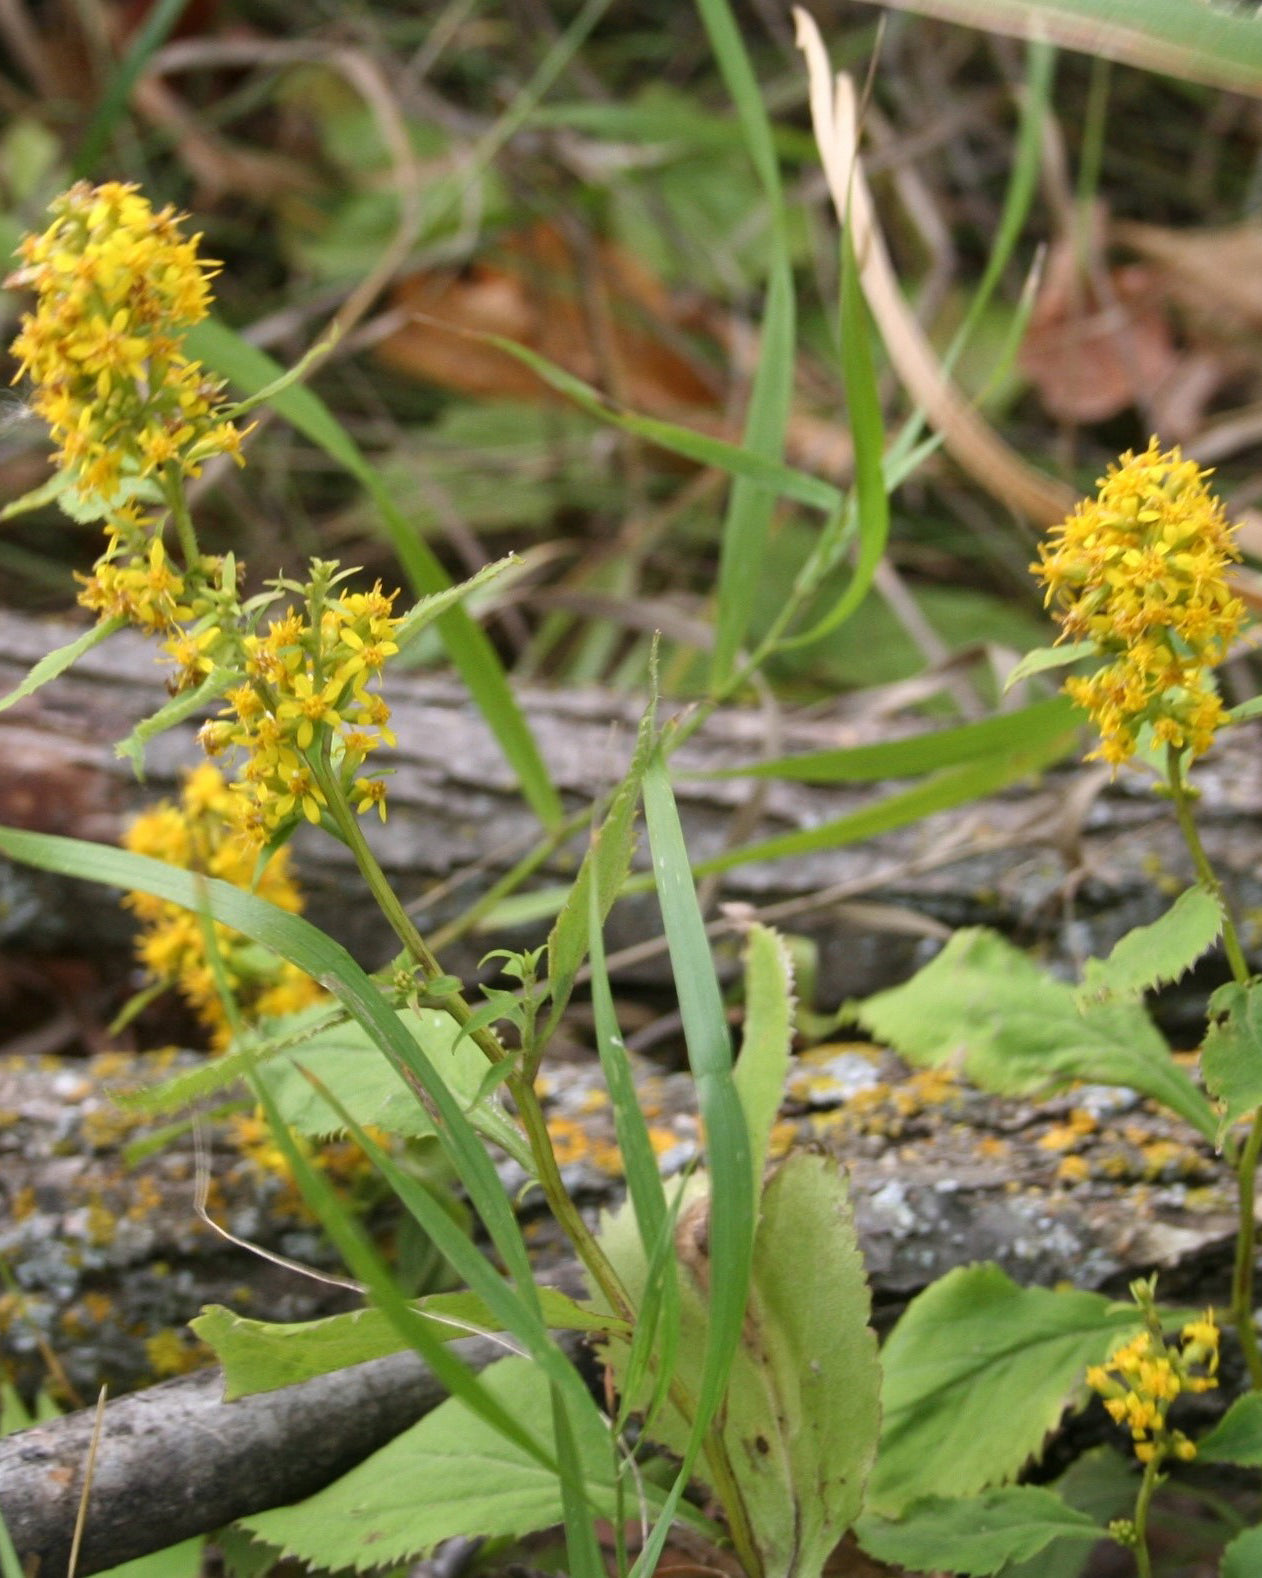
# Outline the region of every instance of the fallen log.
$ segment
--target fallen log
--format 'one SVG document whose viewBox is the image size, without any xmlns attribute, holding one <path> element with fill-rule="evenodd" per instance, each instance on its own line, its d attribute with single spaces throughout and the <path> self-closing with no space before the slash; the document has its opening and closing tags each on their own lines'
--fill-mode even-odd
<svg viewBox="0 0 1262 1578">
<path fill-rule="evenodd" d="M 222 1402 L 223 1377 L 218 1368 L 176 1379 L 107 1404 L 101 1412 L 99 1441 L 92 1453 L 98 1410 L 86 1409 L 0 1440 L 0 1513 L 25 1571 L 48 1575 L 68 1572 L 73 1535 L 86 1483 L 88 1495 L 76 1573 L 89 1575 L 213 1531 L 252 1513 L 302 1500 L 341 1476 L 443 1401 L 444 1390 L 417 1356 L 407 1351 L 272 1392 Z M 502 1345 L 476 1337 L 452 1345 L 475 1370 L 504 1355 Z M 571 1333 L 559 1338 L 576 1349 Z"/>
<path fill-rule="evenodd" d="M 1136 774 L 1108 784 L 1106 772 L 1070 763 L 999 795 L 857 842 L 730 870 L 712 899 L 758 907 L 819 943 L 821 991 L 831 1003 L 906 979 L 945 926 L 989 924 L 1070 964 L 1086 952 L 1104 952 L 1125 930 L 1160 913 L 1167 891 L 1190 880 L 1190 867 L 1168 809 Z M 540 834 L 488 729 L 456 680 L 396 673 L 387 685 L 399 738 L 387 825 L 369 829 L 381 862 L 425 930 L 441 928 L 539 841 Z M 0 717 L 0 823 L 114 842 L 130 815 L 176 787 L 179 770 L 200 760 L 192 724 L 161 736 L 148 749 L 144 784 L 113 754 L 114 743 L 167 699 L 151 646 L 125 632 L 87 655 L 70 672 Z M 863 713 L 862 703 L 840 700 L 828 715 L 778 719 L 753 709 L 723 708 L 677 753 L 678 797 L 689 849 L 697 860 L 771 834 L 802 831 L 874 805 L 891 791 L 887 785 L 828 785 L 717 779 L 705 775 L 775 753 L 869 743 L 922 727 Z M 606 693 L 526 690 L 520 698 L 568 809 L 586 808 L 622 776 L 638 716 L 638 704 Z M 1204 840 L 1241 914 L 1262 907 L 1262 760 L 1253 726 L 1230 732 L 1198 768 Z M 0 864 L 0 945 L 13 949 L 126 948 L 130 925 L 111 892 Z M 371 965 L 393 953 L 389 936 L 341 845 L 302 833 L 295 846 L 311 916 Z M 0 612 L 0 692 L 17 683 L 39 657 L 75 634 L 71 627 Z M 644 943 L 661 930 L 651 898 L 620 902 L 611 917 L 610 948 Z M 581 834 L 540 863 L 536 883 L 566 882 L 584 846 Z M 468 975 L 488 943 L 478 936 L 443 951 L 446 967 Z M 495 942 L 523 947 L 541 939 L 544 922 L 525 929 L 496 928 Z M 637 962 L 639 979 L 666 979 L 660 950 Z"/>
</svg>

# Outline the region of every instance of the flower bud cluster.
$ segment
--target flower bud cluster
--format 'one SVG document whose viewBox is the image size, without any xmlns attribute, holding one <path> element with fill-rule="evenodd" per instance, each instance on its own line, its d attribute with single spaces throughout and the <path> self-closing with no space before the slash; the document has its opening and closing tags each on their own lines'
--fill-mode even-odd
<svg viewBox="0 0 1262 1578">
<path fill-rule="evenodd" d="M 1165 1342 L 1148 1284 L 1139 1284 L 1146 1296 L 1136 1295 L 1145 1313 L 1146 1328 L 1119 1349 L 1102 1365 L 1088 1368 L 1086 1384 L 1101 1397 L 1113 1421 L 1130 1432 L 1137 1458 L 1146 1464 L 1170 1455 L 1186 1461 L 1196 1457 L 1196 1445 L 1182 1432 L 1167 1425 L 1167 1413 L 1174 1400 L 1183 1393 L 1202 1393 L 1217 1386 L 1219 1334 L 1212 1309 L 1183 1327 L 1179 1346 Z"/>
<path fill-rule="evenodd" d="M 400 622 L 391 614 L 396 593 L 384 594 L 378 581 L 370 592 L 334 591 L 336 565 L 316 559 L 312 566 L 313 580 L 302 588 L 304 609 L 270 621 L 267 632 L 244 637 L 244 681 L 227 692 L 227 708 L 201 731 L 202 744 L 210 755 L 237 749 L 247 756 L 237 787 L 245 803 L 240 822 L 257 843 L 297 815 L 318 823 L 329 803 L 314 763 L 324 760 L 359 813 L 374 807 L 385 820 L 385 779 L 359 776 L 367 756 L 383 744 L 396 745 L 386 701 L 368 688 L 398 647 L 395 637 Z"/>
<path fill-rule="evenodd" d="M 1244 620 L 1244 606 L 1228 587 L 1227 567 L 1240 556 L 1221 505 L 1205 485 L 1206 474 L 1176 448 L 1162 453 L 1155 437 L 1142 455 L 1127 453 L 1100 483 L 1097 498 L 1085 501 L 1050 535 L 1031 571 L 1042 580 L 1065 639 L 1090 642 L 1108 661 L 1092 675 L 1067 679 L 1064 690 L 1092 717 L 1103 739 L 1094 756 L 1119 765 L 1136 751 L 1140 728 L 1150 724 L 1154 739 L 1196 756 L 1206 751 L 1226 715 L 1208 673 L 1223 661 Z"/>
<path fill-rule="evenodd" d="M 134 820 L 122 838 L 126 849 L 251 890 L 291 914 L 302 911 L 302 898 L 290 874 L 288 849 L 277 850 L 258 873 L 255 849 L 238 835 L 242 801 L 213 765 L 204 763 L 186 776 L 178 805 L 163 801 Z M 208 953 L 203 919 L 194 912 L 147 894 L 133 892 L 124 900 L 141 922 L 136 945 L 139 960 L 156 983 L 176 988 L 209 1032 L 214 1046 L 226 1047 L 232 1036 Z M 227 983 L 243 1015 L 250 1020 L 296 1012 L 322 997 L 321 991 L 302 970 L 257 947 L 221 923 L 213 923 L 215 944 Z"/>
</svg>

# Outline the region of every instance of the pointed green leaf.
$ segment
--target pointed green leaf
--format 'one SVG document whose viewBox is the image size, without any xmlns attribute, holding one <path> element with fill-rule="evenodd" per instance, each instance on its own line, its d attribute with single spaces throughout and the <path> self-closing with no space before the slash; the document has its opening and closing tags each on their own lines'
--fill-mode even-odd
<svg viewBox="0 0 1262 1578">
<path fill-rule="evenodd" d="M 155 713 L 138 723 L 124 739 L 115 746 L 115 756 L 130 760 L 136 777 L 143 782 L 145 748 L 150 741 L 184 722 L 227 691 L 241 677 L 235 671 L 216 667 L 193 689 L 174 696 Z"/>
<path fill-rule="evenodd" d="M 862 1547 L 880 1561 L 898 1565 L 914 1572 L 938 1572 L 947 1567 L 954 1574 L 983 1577 L 997 1573 L 1007 1562 L 1029 1560 L 1055 1540 L 1076 1540 L 1088 1546 L 1107 1536 L 1107 1531 L 1083 1513 L 1072 1509 L 1047 1488 L 1022 1486 L 991 1490 L 967 1499 L 926 1498 L 909 1506 L 897 1521 L 870 1514 L 860 1521 L 858 1532 Z"/>
<path fill-rule="evenodd" d="M 1200 884 L 1185 891 L 1157 922 L 1134 929 L 1119 940 L 1106 960 L 1088 959 L 1083 984 L 1077 993 L 1080 1004 L 1110 996 L 1137 996 L 1156 987 L 1177 981 L 1215 943 L 1223 927 L 1223 913 L 1218 899 Z"/>
<path fill-rule="evenodd" d="M 1004 687 L 1005 692 L 1021 681 L 1048 670 L 1064 667 L 1097 653 L 1098 649 L 1094 642 L 1085 641 L 1032 650 L 1022 657 L 1007 676 Z"/>
<path fill-rule="evenodd" d="M 53 651 L 37 662 L 15 689 L 0 698 L 0 713 L 32 694 L 67 670 L 85 653 L 100 644 L 126 625 L 126 620 L 120 616 L 98 623 L 71 642 Z"/>
<path fill-rule="evenodd" d="M 1209 1092 L 1222 1104 L 1222 1125 L 1223 1129 L 1262 1106 L 1262 981 L 1253 980 L 1245 987 L 1231 981 L 1217 990 L 1211 998 L 1209 1006 L 1212 1019 L 1202 1050 L 1201 1073 Z"/>
<path fill-rule="evenodd" d="M 1213 1143 L 1218 1131 L 1217 1117 L 1199 1090 L 1173 1059 L 1165 1041 L 1141 1006 L 1119 998 L 1079 1005 L 1073 988 L 1051 977 L 997 933 L 977 927 L 957 932 L 938 956 L 906 984 L 848 1006 L 853 1017 L 872 1034 L 918 1065 L 956 1067 L 981 1088 L 1002 1095 L 1036 1094 L 1060 1088 L 1074 1080 L 1132 1088 L 1167 1105 Z"/>
<path fill-rule="evenodd" d="M 1103 1361 L 1119 1339 L 1139 1328 L 1143 1321 L 1133 1306 L 1117 1306 L 1099 1294 L 1019 1287 L 992 1263 L 953 1270 L 917 1297 L 900 1319 L 882 1350 L 884 1420 L 877 1460 L 869 1488 L 869 1506 L 883 1514 L 896 1515 L 925 1496 L 964 1496 L 1012 1479 L 1039 1450 L 1067 1407 L 1083 1400 L 1085 1367 Z"/>
<path fill-rule="evenodd" d="M 783 939 L 771 929 L 758 923 L 750 928 L 745 946 L 745 1017 L 743 1041 L 734 1076 L 750 1137 L 755 1203 L 760 1195 L 771 1130 L 782 1103 L 794 1031 L 793 964 Z"/>
<path fill-rule="evenodd" d="M 1213 1430 L 1197 1441 L 1197 1461 L 1232 1463 L 1244 1467 L 1262 1467 L 1262 1393 L 1250 1392 L 1237 1398 Z"/>
<path fill-rule="evenodd" d="M 1218 1578 L 1255 1578 L 1262 1569 L 1262 1527 L 1256 1527 L 1236 1537 L 1224 1550 Z"/>
</svg>

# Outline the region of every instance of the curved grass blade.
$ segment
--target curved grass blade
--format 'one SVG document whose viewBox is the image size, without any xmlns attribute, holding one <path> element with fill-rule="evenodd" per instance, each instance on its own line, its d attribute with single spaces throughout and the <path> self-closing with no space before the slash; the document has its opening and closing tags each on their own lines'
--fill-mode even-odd
<svg viewBox="0 0 1262 1578">
<path fill-rule="evenodd" d="M 1057 697 L 983 720 L 886 743 L 799 754 L 701 774 L 704 778 L 767 777 L 814 783 L 864 782 L 917 775 L 1061 737 L 1081 719 L 1081 714 L 1067 697 Z"/>
<path fill-rule="evenodd" d="M 1262 32 L 1254 16 L 1238 15 L 1200 0 L 1145 0 L 1141 6 L 1130 0 L 983 0 L 887 0 L 895 8 L 1020 37 L 1048 39 L 1065 47 L 1168 75 L 1250 94 L 1262 94 Z"/>
<path fill-rule="evenodd" d="M 520 781 L 524 796 L 546 827 L 556 826 L 564 819 L 561 802 L 489 637 L 458 605 L 447 610 L 436 622 L 451 658 Z M 454 584 L 430 549 L 398 509 L 379 476 L 324 402 L 307 386 L 295 385 L 283 389 L 273 400 L 274 409 L 345 468 L 368 492 L 382 517 L 388 538 L 417 596 L 446 593 Z M 217 320 L 207 319 L 190 330 L 186 338 L 187 352 L 249 394 L 284 374 L 280 365 Z"/>
</svg>

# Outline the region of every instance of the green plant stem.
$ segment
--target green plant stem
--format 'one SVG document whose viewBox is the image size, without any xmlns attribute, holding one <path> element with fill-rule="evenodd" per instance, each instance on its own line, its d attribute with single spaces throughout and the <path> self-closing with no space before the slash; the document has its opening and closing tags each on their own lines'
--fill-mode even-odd
<svg viewBox="0 0 1262 1578">
<path fill-rule="evenodd" d="M 1148 1548 L 1146 1531 L 1149 1510 L 1152 1497 L 1160 1478 L 1160 1457 L 1156 1456 L 1145 1465 L 1143 1478 L 1137 1498 L 1134 1518 L 1135 1540 L 1134 1552 L 1138 1578 L 1152 1578 L 1151 1560 Z"/>
<path fill-rule="evenodd" d="M 174 521 L 186 572 L 191 571 L 200 563 L 202 557 L 184 488 L 183 476 L 173 464 L 167 468 L 164 478 L 164 490 Z"/>
<path fill-rule="evenodd" d="M 626 1318 L 633 1318 L 633 1306 L 619 1278 L 563 1184 L 539 1099 L 531 1080 L 515 1074 L 507 1080 L 549 1209 L 614 1310 Z M 408 916 L 366 840 L 326 755 L 311 761 L 330 812 L 376 902 L 427 981 L 443 975 L 441 965 Z M 503 1062 L 509 1055 L 488 1026 L 469 1031 L 471 1038 L 492 1064 Z M 463 1028 L 468 1025 L 473 1011 L 460 993 L 443 994 L 440 1006 Z"/>
<path fill-rule="evenodd" d="M 1232 1319 L 1255 1391 L 1262 1391 L 1262 1355 L 1254 1320 L 1254 1266 L 1256 1243 L 1255 1205 L 1257 1168 L 1262 1149 L 1262 1108 L 1255 1112 L 1249 1137 L 1236 1163 L 1239 1220 L 1232 1283 Z M 1223 916 L 1223 944 L 1235 982 L 1246 987 L 1251 977 L 1237 929 L 1222 886 L 1201 841 L 1192 810 L 1192 798 L 1182 777 L 1182 751 L 1172 746 L 1167 751 L 1167 778 L 1178 824 L 1200 881 L 1218 900 Z"/>
</svg>

